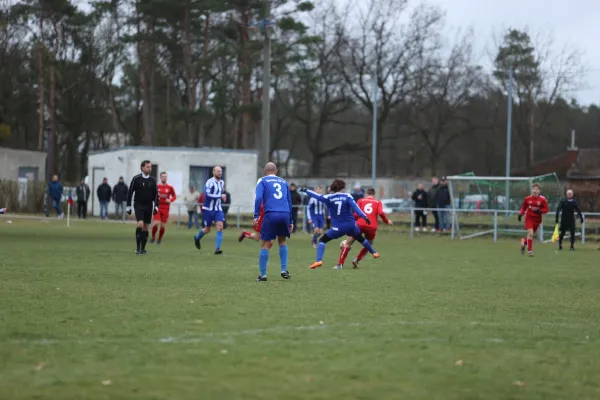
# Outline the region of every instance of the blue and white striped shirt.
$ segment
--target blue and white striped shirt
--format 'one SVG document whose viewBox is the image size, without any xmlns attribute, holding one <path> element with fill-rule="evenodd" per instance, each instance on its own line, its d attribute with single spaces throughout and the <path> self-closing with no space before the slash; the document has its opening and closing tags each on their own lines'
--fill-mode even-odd
<svg viewBox="0 0 600 400">
<path fill-rule="evenodd" d="M 224 193 L 224 180 L 218 180 L 213 177 L 206 182 L 204 190 L 205 198 L 204 203 L 202 209 L 208 211 L 222 211 L 221 203 L 223 199 L 221 198 Z"/>
<path fill-rule="evenodd" d="M 309 220 L 313 220 L 312 216 L 324 216 L 326 207 L 324 203 L 318 201 L 318 200 L 314 198 L 310 198 L 307 209 L 307 219 Z"/>
</svg>

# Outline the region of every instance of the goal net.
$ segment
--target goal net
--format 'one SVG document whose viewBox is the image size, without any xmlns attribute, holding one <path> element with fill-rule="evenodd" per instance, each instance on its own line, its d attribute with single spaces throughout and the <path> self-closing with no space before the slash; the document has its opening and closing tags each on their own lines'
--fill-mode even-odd
<svg viewBox="0 0 600 400">
<path fill-rule="evenodd" d="M 523 235 L 523 225 L 517 221 L 517 215 L 525 197 L 531 193 L 531 186 L 535 183 L 539 183 L 542 188 L 541 193 L 547 199 L 551 213 L 555 210 L 562 196 L 563 191 L 558 178 L 555 173 L 531 177 L 481 177 L 471 173 L 447 177 L 453 208 L 457 210 L 451 217 L 453 236 L 457 236 L 462 240 L 484 235 L 493 235 L 495 239 L 500 235 Z M 544 235 L 543 225 L 539 231 L 539 239 L 543 241 Z M 552 235 L 552 229 L 546 229 L 545 235 Z M 552 225 L 546 216 L 546 226 Z"/>
</svg>

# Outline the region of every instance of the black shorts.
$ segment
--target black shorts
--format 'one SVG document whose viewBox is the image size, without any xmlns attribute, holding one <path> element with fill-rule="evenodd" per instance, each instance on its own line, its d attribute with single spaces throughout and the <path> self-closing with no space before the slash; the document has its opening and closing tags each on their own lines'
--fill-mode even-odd
<svg viewBox="0 0 600 400">
<path fill-rule="evenodd" d="M 562 220 L 560 226 L 560 230 L 565 231 L 571 230 L 575 230 L 575 220 L 570 221 L 568 220 Z"/>
<path fill-rule="evenodd" d="M 134 209 L 136 220 L 137 221 L 143 221 L 144 224 L 149 224 L 152 222 L 153 210 L 151 205 L 148 205 L 134 204 Z"/>
</svg>

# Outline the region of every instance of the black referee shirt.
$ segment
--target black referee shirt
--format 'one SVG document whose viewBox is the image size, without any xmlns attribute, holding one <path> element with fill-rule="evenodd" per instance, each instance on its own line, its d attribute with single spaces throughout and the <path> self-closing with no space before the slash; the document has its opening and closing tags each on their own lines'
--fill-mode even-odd
<svg viewBox="0 0 600 400">
<path fill-rule="evenodd" d="M 139 174 L 134 176 L 130 184 L 127 199 L 127 207 L 131 207 L 132 199 L 135 192 L 135 204 L 143 206 L 154 207 L 158 207 L 158 198 L 157 183 L 154 177 L 150 176 L 144 176 L 143 174 Z"/>
<path fill-rule="evenodd" d="M 577 202 L 574 198 L 569 199 L 564 197 L 560 202 L 556 211 L 556 224 L 559 220 L 559 214 L 561 217 L 561 223 L 570 223 L 575 222 L 574 214 L 577 212 L 581 220 L 583 220 L 582 214 Z"/>
</svg>

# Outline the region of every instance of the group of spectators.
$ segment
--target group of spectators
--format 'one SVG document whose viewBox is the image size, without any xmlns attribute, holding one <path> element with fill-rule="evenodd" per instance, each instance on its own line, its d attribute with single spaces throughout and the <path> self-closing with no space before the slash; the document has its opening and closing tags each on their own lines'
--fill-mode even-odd
<svg viewBox="0 0 600 400">
<path fill-rule="evenodd" d="M 445 232 L 450 230 L 451 224 L 450 220 L 451 198 L 446 177 L 439 179 L 433 176 L 432 181 L 432 186 L 426 191 L 423 184 L 419 184 L 417 188 L 412 195 L 412 199 L 414 203 L 414 207 L 418 209 L 436 209 L 431 212 L 434 218 L 434 227 L 430 230 L 433 232 Z M 428 231 L 427 221 L 428 211 L 422 210 L 416 210 L 415 212 L 416 222 L 415 220 L 416 231 Z"/>
<path fill-rule="evenodd" d="M 106 177 L 96 190 L 96 194 L 99 202 L 100 210 L 100 220 L 108 219 L 108 205 L 112 200 L 115 204 L 115 216 L 125 222 L 126 216 L 126 204 L 128 192 L 128 187 L 123 177 L 120 177 L 118 183 L 113 187 L 110 186 Z M 76 188 L 77 208 L 78 218 L 83 219 L 87 218 L 88 203 L 91 195 L 91 191 L 84 178 Z"/>
</svg>

